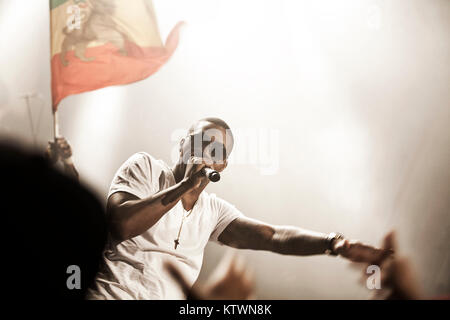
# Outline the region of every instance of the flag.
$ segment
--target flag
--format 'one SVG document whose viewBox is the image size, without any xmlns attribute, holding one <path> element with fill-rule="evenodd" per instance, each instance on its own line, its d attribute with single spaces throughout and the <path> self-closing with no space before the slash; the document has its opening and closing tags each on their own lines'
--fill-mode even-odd
<svg viewBox="0 0 450 320">
<path fill-rule="evenodd" d="M 161 39 L 156 20 L 153 4 L 151 0 L 50 0 L 51 40 L 52 98 L 54 112 L 64 97 L 113 85 L 127 84 L 144 79 L 156 72 L 172 55 L 178 44 L 180 23 L 173 28 L 164 45 Z"/>
</svg>

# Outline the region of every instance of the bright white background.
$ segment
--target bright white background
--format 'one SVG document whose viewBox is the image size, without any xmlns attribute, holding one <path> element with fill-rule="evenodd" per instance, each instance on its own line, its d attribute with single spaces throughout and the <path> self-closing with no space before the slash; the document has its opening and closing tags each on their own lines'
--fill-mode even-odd
<svg viewBox="0 0 450 320">
<path fill-rule="evenodd" d="M 446 0 L 408 0 L 386 1 L 364 0 L 318 0 L 314 1 L 282 0 L 154 0 L 163 38 L 180 19 L 187 22 L 180 45 L 172 59 L 158 73 L 146 80 L 132 85 L 108 88 L 67 98 L 60 105 L 61 129 L 72 145 L 81 177 L 104 199 L 112 176 L 121 163 L 134 152 L 145 151 L 170 163 L 174 142 L 170 139 L 174 131 L 188 127 L 196 119 L 206 116 L 223 117 L 232 128 L 274 130 L 279 133 L 279 143 L 274 148 L 279 169 L 274 175 L 263 175 L 257 164 L 236 163 L 227 169 L 221 182 L 208 189 L 234 204 L 248 216 L 276 224 L 293 225 L 324 232 L 339 231 L 350 237 L 377 244 L 388 230 L 398 230 L 401 251 L 411 258 L 426 295 L 450 293 L 449 231 L 450 187 L 450 128 L 450 2 Z M 37 132 L 37 146 L 42 149 L 52 137 L 50 107 L 50 85 L 48 0 L 0 1 L 0 133 L 33 144 L 27 107 L 20 96 L 26 92 L 37 92 L 31 104 L 33 122 Z M 258 298 L 315 299 L 365 299 L 370 292 L 357 282 L 359 277 L 344 260 L 325 257 L 298 258 L 244 250 L 243 255 L 255 271 Z M 204 279 L 217 263 L 225 248 L 217 245 L 208 245 L 200 279 Z M 236 148 L 245 148 L 238 138 Z"/>
</svg>

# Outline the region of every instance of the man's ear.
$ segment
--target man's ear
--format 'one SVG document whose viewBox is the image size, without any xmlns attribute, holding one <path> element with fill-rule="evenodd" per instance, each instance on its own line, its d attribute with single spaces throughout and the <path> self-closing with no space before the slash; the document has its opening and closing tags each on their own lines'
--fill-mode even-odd
<svg viewBox="0 0 450 320">
<path fill-rule="evenodd" d="M 185 138 L 182 138 L 180 141 L 179 145 L 179 149 L 180 155 L 182 154 L 184 142 L 185 142 Z"/>
</svg>

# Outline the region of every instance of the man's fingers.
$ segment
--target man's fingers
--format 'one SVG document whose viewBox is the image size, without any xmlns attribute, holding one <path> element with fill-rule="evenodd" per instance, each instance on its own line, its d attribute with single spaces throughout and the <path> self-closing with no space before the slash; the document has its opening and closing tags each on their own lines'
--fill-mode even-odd
<svg viewBox="0 0 450 320">
<path fill-rule="evenodd" d="M 382 260 L 386 254 L 386 250 L 377 248 L 357 242 L 352 242 L 346 250 L 346 254 L 343 255 L 348 258 L 354 262 L 364 262 L 374 264 Z"/>
<path fill-rule="evenodd" d="M 186 168 L 185 177 L 191 177 L 195 179 L 201 178 L 203 176 L 200 172 L 200 171 L 205 165 L 202 159 L 200 158 L 191 157 L 188 161 Z"/>
</svg>

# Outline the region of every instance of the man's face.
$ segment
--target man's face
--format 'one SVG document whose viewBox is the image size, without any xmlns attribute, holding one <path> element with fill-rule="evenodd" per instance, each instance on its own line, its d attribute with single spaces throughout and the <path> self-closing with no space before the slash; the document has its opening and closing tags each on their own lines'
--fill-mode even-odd
<svg viewBox="0 0 450 320">
<path fill-rule="evenodd" d="M 192 132 L 191 131 L 187 138 L 182 140 L 181 149 L 181 155 L 185 164 L 190 157 L 194 157 L 200 159 L 209 167 L 219 172 L 224 170 L 227 165 L 227 159 L 232 147 L 229 136 L 224 128 L 216 126 L 214 124 L 204 121 L 197 124 Z"/>
</svg>

